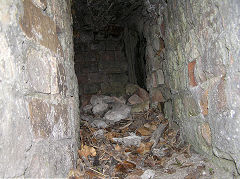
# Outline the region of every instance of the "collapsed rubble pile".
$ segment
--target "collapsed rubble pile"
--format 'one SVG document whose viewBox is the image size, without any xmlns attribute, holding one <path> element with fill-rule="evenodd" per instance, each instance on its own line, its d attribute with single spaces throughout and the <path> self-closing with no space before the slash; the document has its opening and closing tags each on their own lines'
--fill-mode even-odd
<svg viewBox="0 0 240 179">
<path fill-rule="evenodd" d="M 81 130 L 80 134 L 81 146 L 78 152 L 79 157 L 77 170 L 70 171 L 69 178 L 111 178 L 148 179 L 156 177 L 156 170 L 162 176 L 167 176 L 178 172 L 182 172 L 181 169 L 188 168 L 185 179 L 196 178 L 203 176 L 211 176 L 214 172 L 203 172 L 207 169 L 201 162 L 197 164 L 190 160 L 194 155 L 190 154 L 190 146 L 185 144 L 181 139 L 179 130 L 170 129 L 168 122 L 159 108 L 149 109 L 149 95 L 145 90 L 135 85 L 128 85 L 125 90 L 128 98 L 120 97 L 115 97 L 100 95 L 93 95 L 88 104 L 82 107 L 81 122 Z"/>
</svg>

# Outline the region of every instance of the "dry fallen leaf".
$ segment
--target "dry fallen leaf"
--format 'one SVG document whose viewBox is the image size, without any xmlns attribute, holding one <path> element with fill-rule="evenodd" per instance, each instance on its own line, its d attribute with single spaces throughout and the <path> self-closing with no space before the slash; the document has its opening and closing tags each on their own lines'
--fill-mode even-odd
<svg viewBox="0 0 240 179">
<path fill-rule="evenodd" d="M 118 145 L 114 145 L 116 146 L 114 147 L 116 151 L 119 151 L 117 152 L 121 151 L 121 147 L 117 144 Z"/>
<path fill-rule="evenodd" d="M 121 135 L 115 132 L 109 132 L 105 134 L 105 136 L 108 140 L 113 141 L 113 138 L 117 138 Z"/>
<path fill-rule="evenodd" d="M 68 178 L 69 179 L 84 179 L 84 173 L 76 169 L 72 169 L 69 171 Z"/>
<path fill-rule="evenodd" d="M 96 157 L 96 152 L 95 148 L 87 146 L 88 145 L 84 145 L 81 150 L 78 150 L 78 153 L 80 157 L 85 157 L 86 159 L 89 155 L 94 157 L 95 155 Z"/>
<path fill-rule="evenodd" d="M 116 172 L 127 173 L 131 170 L 135 169 L 136 168 L 136 164 L 133 163 L 128 161 L 123 161 L 123 162 L 118 164 L 115 168 Z"/>
<path fill-rule="evenodd" d="M 148 136 L 152 134 L 152 133 L 149 129 L 145 127 L 142 127 L 137 129 L 137 135 L 138 133 L 142 136 Z"/>
<path fill-rule="evenodd" d="M 151 148 L 153 144 L 153 142 L 148 142 L 146 143 L 142 143 L 141 142 L 140 147 L 138 147 L 136 151 L 138 151 L 136 152 L 140 154 L 143 155 L 151 151 Z"/>
<path fill-rule="evenodd" d="M 95 170 L 90 168 L 91 169 L 89 169 L 85 172 L 86 173 L 84 174 L 89 176 L 89 178 L 93 178 L 96 177 L 101 179 L 105 179 L 107 177 L 105 175 Z"/>
</svg>

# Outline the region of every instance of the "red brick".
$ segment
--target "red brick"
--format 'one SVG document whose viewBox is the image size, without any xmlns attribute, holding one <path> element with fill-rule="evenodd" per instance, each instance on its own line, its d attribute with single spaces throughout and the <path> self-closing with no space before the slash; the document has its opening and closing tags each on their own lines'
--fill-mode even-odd
<svg viewBox="0 0 240 179">
<path fill-rule="evenodd" d="M 77 76 L 78 79 L 78 83 L 79 85 L 83 84 L 88 83 L 88 74 L 81 74 Z"/>
<path fill-rule="evenodd" d="M 155 72 L 153 72 L 151 76 L 151 80 L 152 84 L 151 84 L 153 88 L 156 88 L 157 86 L 157 73 Z"/>
<path fill-rule="evenodd" d="M 113 51 L 104 51 L 100 56 L 100 60 L 105 61 L 114 61 L 115 59 L 115 52 Z"/>
<path fill-rule="evenodd" d="M 163 22 L 160 27 L 162 35 L 165 36 L 165 26 Z"/>
<path fill-rule="evenodd" d="M 88 75 L 90 83 L 97 83 L 107 81 L 107 77 L 105 73 L 89 73 Z"/>
<path fill-rule="evenodd" d="M 77 52 L 79 53 L 75 53 L 74 61 L 77 62 L 84 62 L 86 58 L 87 54 L 86 52 Z"/>
<path fill-rule="evenodd" d="M 127 60 L 123 52 L 121 51 L 115 51 L 115 60 L 120 61 L 126 61 Z"/>
<path fill-rule="evenodd" d="M 197 83 L 194 76 L 194 71 L 196 63 L 196 60 L 193 61 L 189 63 L 188 64 L 188 73 L 190 86 L 193 86 L 191 87 L 197 86 Z"/>
</svg>

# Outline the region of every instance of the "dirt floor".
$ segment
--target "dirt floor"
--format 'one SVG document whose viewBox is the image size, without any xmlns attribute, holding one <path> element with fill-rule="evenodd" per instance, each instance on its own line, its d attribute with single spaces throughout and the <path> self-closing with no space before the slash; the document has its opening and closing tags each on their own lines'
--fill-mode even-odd
<svg viewBox="0 0 240 179">
<path fill-rule="evenodd" d="M 138 112 L 130 113 L 128 106 L 133 105 L 121 99 L 103 96 L 96 96 L 82 109 L 80 137 L 81 146 L 78 152 L 79 156 L 78 165 L 77 169 L 69 171 L 69 178 L 82 179 L 88 178 L 135 179 L 149 179 L 153 178 L 172 179 L 225 179 L 234 177 L 213 165 L 207 158 L 193 152 L 190 145 L 186 144 L 181 138 L 180 131 L 171 129 L 160 108 L 149 109 Z"/>
</svg>

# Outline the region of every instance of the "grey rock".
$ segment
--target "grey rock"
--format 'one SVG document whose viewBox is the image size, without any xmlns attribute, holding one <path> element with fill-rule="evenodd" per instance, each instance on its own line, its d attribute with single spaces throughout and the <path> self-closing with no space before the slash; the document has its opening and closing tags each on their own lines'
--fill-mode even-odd
<svg viewBox="0 0 240 179">
<path fill-rule="evenodd" d="M 166 147 L 162 147 L 158 149 L 156 148 L 152 149 L 152 154 L 155 156 L 160 157 L 158 158 L 166 156 L 166 154 L 165 150 L 169 148 Z"/>
<path fill-rule="evenodd" d="M 120 104 L 115 104 L 112 109 L 105 114 L 104 119 L 109 120 L 115 122 L 119 121 L 123 119 L 125 119 L 130 116 L 131 108 L 132 107 L 122 104 L 118 103 Z"/>
<path fill-rule="evenodd" d="M 105 128 L 109 126 L 105 123 L 107 122 L 104 122 L 104 121 L 100 119 L 95 119 L 97 120 L 94 120 L 91 124 L 92 127 L 103 128 Z"/>
<path fill-rule="evenodd" d="M 126 99 L 122 96 L 118 97 L 120 98 L 116 97 L 113 97 L 113 98 L 115 101 L 115 103 L 119 103 L 126 104 Z"/>
<path fill-rule="evenodd" d="M 101 102 L 97 104 L 93 107 L 92 111 L 93 113 L 94 114 L 100 114 L 100 115 L 107 111 L 108 108 L 108 104 L 104 103 L 105 102 Z"/>
<path fill-rule="evenodd" d="M 139 104 L 143 102 L 143 101 L 144 100 L 137 95 L 135 94 L 131 96 L 128 100 L 128 102 L 132 105 Z"/>
<path fill-rule="evenodd" d="M 90 122 L 92 122 L 94 120 L 92 116 L 86 115 L 81 115 L 80 118 L 85 121 Z"/>
<path fill-rule="evenodd" d="M 92 134 L 97 138 L 101 138 L 104 137 L 104 133 L 105 133 L 103 129 L 100 129 L 96 131 Z"/>
<path fill-rule="evenodd" d="M 114 101 L 114 99 L 113 98 L 109 96 L 99 95 L 93 95 L 90 100 L 90 102 L 92 105 L 93 106 L 94 106 L 100 103 L 108 103 L 106 104 L 110 103 L 113 103 Z"/>
<path fill-rule="evenodd" d="M 139 136 L 137 136 L 135 134 L 122 138 L 113 138 L 113 141 L 120 143 L 126 146 L 134 146 L 139 147 L 141 143 L 141 137 Z"/>
<path fill-rule="evenodd" d="M 86 113 L 90 113 L 93 107 L 91 104 L 89 104 L 85 106 L 82 108 L 82 110 L 85 114 Z"/>
<path fill-rule="evenodd" d="M 160 84 L 164 84 L 165 83 L 164 80 L 164 75 L 162 70 L 157 70 L 157 83 Z"/>
<path fill-rule="evenodd" d="M 128 95 L 132 95 L 138 90 L 139 86 L 138 85 L 129 83 L 129 84 L 126 85 L 126 94 Z"/>
<path fill-rule="evenodd" d="M 158 51 L 160 48 L 160 43 L 158 38 L 154 38 L 153 43 L 153 47 L 155 51 Z"/>
<path fill-rule="evenodd" d="M 145 171 L 141 176 L 142 179 L 153 179 L 155 175 L 155 171 L 149 169 Z"/>
</svg>

